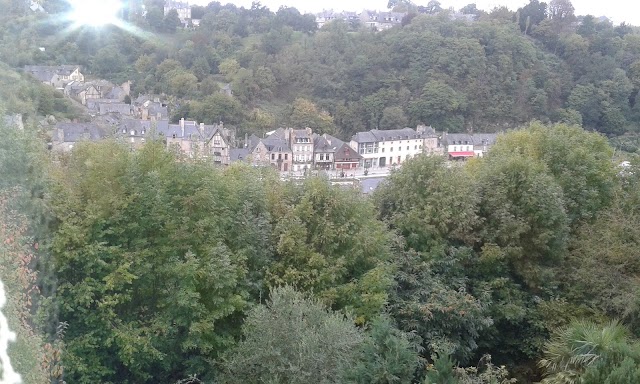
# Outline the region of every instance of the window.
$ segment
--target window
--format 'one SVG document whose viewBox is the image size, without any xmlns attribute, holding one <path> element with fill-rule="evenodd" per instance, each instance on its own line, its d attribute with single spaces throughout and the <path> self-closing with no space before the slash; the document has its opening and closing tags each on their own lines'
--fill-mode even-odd
<svg viewBox="0 0 640 384">
<path fill-rule="evenodd" d="M 275 160 L 275 154 L 272 153 L 271 155 L 271 159 L 274 160 Z"/>
<path fill-rule="evenodd" d="M 284 159 L 287 160 L 288 160 L 288 154 L 285 154 L 285 155 Z"/>
<path fill-rule="evenodd" d="M 390 152 L 393 152 L 393 147 L 391 147 L 390 150 Z"/>
<path fill-rule="evenodd" d="M 383 154 L 385 152 L 385 148 L 382 148 L 381 151 Z"/>
<path fill-rule="evenodd" d="M 409 150 L 410 148 L 410 146 L 406 146 L 408 147 L 405 149 Z"/>
<path fill-rule="evenodd" d="M 416 144 L 414 147 L 414 150 L 417 150 L 418 146 Z"/>
</svg>

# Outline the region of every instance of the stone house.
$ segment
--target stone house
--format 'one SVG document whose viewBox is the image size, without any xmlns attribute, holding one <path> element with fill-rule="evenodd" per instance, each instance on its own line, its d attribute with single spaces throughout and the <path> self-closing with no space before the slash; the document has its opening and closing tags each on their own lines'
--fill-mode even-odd
<svg viewBox="0 0 640 384">
<path fill-rule="evenodd" d="M 67 84 L 73 81 L 80 82 L 84 82 L 84 76 L 81 72 L 81 67 L 77 65 L 42 66 L 38 65 L 26 65 L 24 68 L 25 73 L 30 74 L 43 83 L 54 87 L 61 90 Z"/>
<path fill-rule="evenodd" d="M 98 89 L 94 85 L 90 83 L 85 83 L 77 81 L 73 81 L 64 86 L 64 94 L 74 99 L 84 105 L 87 105 L 88 100 L 93 99 L 99 99 L 103 96 Z"/>
<path fill-rule="evenodd" d="M 247 145 L 250 147 L 250 163 L 255 166 L 270 166 L 281 172 L 288 172 L 292 170 L 293 158 L 293 153 L 285 136 L 285 131 L 281 129 L 272 133 L 264 138 L 260 139 L 253 135 L 249 138 Z"/>
<path fill-rule="evenodd" d="M 91 123 L 57 123 L 52 136 L 51 148 L 56 151 L 66 152 L 71 151 L 78 142 L 85 141 L 97 141 L 112 136 L 112 132 L 108 129 Z"/>
<path fill-rule="evenodd" d="M 293 155 L 292 171 L 303 171 L 312 168 L 314 147 L 313 140 L 313 133 L 311 128 L 299 129 L 288 128 L 284 130 L 285 139 L 288 141 Z"/>
</svg>

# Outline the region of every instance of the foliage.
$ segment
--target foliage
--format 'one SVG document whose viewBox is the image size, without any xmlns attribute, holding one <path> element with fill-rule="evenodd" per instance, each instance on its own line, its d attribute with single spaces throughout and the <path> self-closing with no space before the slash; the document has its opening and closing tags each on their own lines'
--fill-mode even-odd
<svg viewBox="0 0 640 384">
<path fill-rule="evenodd" d="M 382 224 L 375 220 L 373 207 L 369 202 L 358 199 L 355 191 L 343 190 L 331 186 L 326 179 L 316 178 L 308 180 L 300 186 L 290 184 L 281 189 L 272 191 L 270 214 L 274 222 L 274 236 L 276 240 L 275 262 L 268 269 L 268 278 L 271 286 L 290 285 L 301 291 L 312 292 L 335 308 L 345 308 L 358 316 L 357 320 L 360 324 L 378 315 L 387 299 L 387 290 L 392 281 L 391 270 L 389 265 L 391 240 Z"/>
<path fill-rule="evenodd" d="M 418 356 L 419 347 L 415 343 L 415 335 L 405 333 L 394 327 L 390 319 L 384 315 L 371 322 L 366 337 L 359 354 L 360 358 L 353 366 L 346 369 L 344 382 L 349 383 L 376 384 L 409 383 L 412 379 L 417 367 L 421 362 Z"/>
<path fill-rule="evenodd" d="M 555 333 L 553 337 L 545 346 L 544 358 L 540 360 L 539 365 L 545 370 L 545 379 L 541 382 L 546 384 L 567 383 L 605 383 L 618 384 L 634 382 L 640 378 L 637 365 L 640 360 L 640 350 L 637 342 L 630 340 L 626 329 L 618 323 L 612 322 L 603 326 L 585 321 L 576 321 Z"/>
<path fill-rule="evenodd" d="M 449 357 L 445 355 L 438 357 L 428 371 L 424 384 L 506 384 L 515 383 L 518 381 L 509 378 L 509 373 L 505 366 L 494 366 L 489 355 L 484 355 L 479 362 L 478 366 L 474 366 L 466 368 L 457 367 Z"/>
<path fill-rule="evenodd" d="M 56 176 L 52 208 L 58 221 L 50 251 L 54 259 L 58 286 L 59 320 L 71 324 L 65 337 L 67 376 L 72 381 L 170 382 L 190 373 L 207 374 L 208 360 L 232 343 L 236 320 L 260 281 L 261 253 L 253 251 L 255 244 L 244 236 L 259 240 L 268 236 L 264 211 L 254 210 L 262 200 L 245 178 L 233 172 L 222 174 L 203 164 L 181 163 L 153 142 L 134 154 L 116 143 L 88 144 L 76 146 L 72 157 L 63 159 L 63 167 Z M 222 217 L 219 212 L 230 212 Z"/>
<path fill-rule="evenodd" d="M 319 301 L 306 298 L 288 286 L 271 290 L 271 298 L 266 304 L 258 306 L 250 311 L 243 326 L 244 339 L 225 356 L 222 383 L 307 383 L 311 381 L 325 383 L 339 382 L 341 370 L 355 363 L 358 356 L 358 351 L 364 340 L 363 333 L 341 314 L 326 309 Z"/>
</svg>

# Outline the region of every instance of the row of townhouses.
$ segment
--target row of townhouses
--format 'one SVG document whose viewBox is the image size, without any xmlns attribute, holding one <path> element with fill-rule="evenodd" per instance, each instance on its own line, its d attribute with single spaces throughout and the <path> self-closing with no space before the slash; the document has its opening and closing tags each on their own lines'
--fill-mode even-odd
<svg viewBox="0 0 640 384">
<path fill-rule="evenodd" d="M 328 23 L 337 20 L 342 20 L 351 23 L 360 23 L 372 29 L 380 31 L 388 29 L 396 25 L 400 25 L 407 13 L 395 12 L 383 12 L 364 10 L 360 13 L 343 11 L 344 12 L 335 12 L 331 10 L 325 10 L 315 15 L 317 27 L 321 28 Z"/>
<path fill-rule="evenodd" d="M 94 123 L 58 123 L 52 138 L 51 149 L 69 152 L 77 142 L 85 140 L 98 140 L 111 137 L 128 143 L 133 151 L 149 140 L 162 140 L 168 148 L 191 158 L 209 159 L 215 165 L 228 165 L 237 161 L 246 162 L 255 166 L 265 166 L 272 167 L 281 172 L 301 172 L 312 169 L 346 171 L 362 168 L 380 168 L 398 166 L 419 154 L 444 155 L 451 160 L 459 160 L 471 157 L 482 157 L 496 140 L 497 134 L 437 134 L 433 128 L 425 126 L 392 130 L 372 130 L 355 134 L 348 143 L 328 134 L 319 135 L 309 129 L 280 128 L 267 134 L 262 138 L 252 135 L 241 141 L 236 140 L 234 131 L 224 127 L 223 123 L 208 125 L 194 121 L 182 119 L 175 125 L 164 119 L 144 119 L 125 118 L 107 128 Z"/>
<path fill-rule="evenodd" d="M 392 12 L 364 10 L 360 13 L 347 11 L 339 12 L 335 12 L 332 10 L 325 10 L 315 15 L 317 28 L 321 28 L 326 24 L 336 20 L 341 20 L 350 23 L 359 23 L 373 30 L 382 31 L 389 29 L 397 25 L 401 25 L 403 18 L 408 14 L 404 12 Z M 449 19 L 453 20 L 474 21 L 478 16 L 474 14 L 464 14 L 451 9 L 448 10 Z"/>
</svg>

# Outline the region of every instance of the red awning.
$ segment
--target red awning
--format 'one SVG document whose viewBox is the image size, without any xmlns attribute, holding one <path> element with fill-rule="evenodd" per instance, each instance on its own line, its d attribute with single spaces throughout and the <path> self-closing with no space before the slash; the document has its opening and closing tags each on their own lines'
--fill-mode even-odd
<svg viewBox="0 0 640 384">
<path fill-rule="evenodd" d="M 471 157 L 475 156 L 474 152 L 470 151 L 467 151 L 463 152 L 449 152 L 448 154 L 452 157 Z"/>
</svg>

